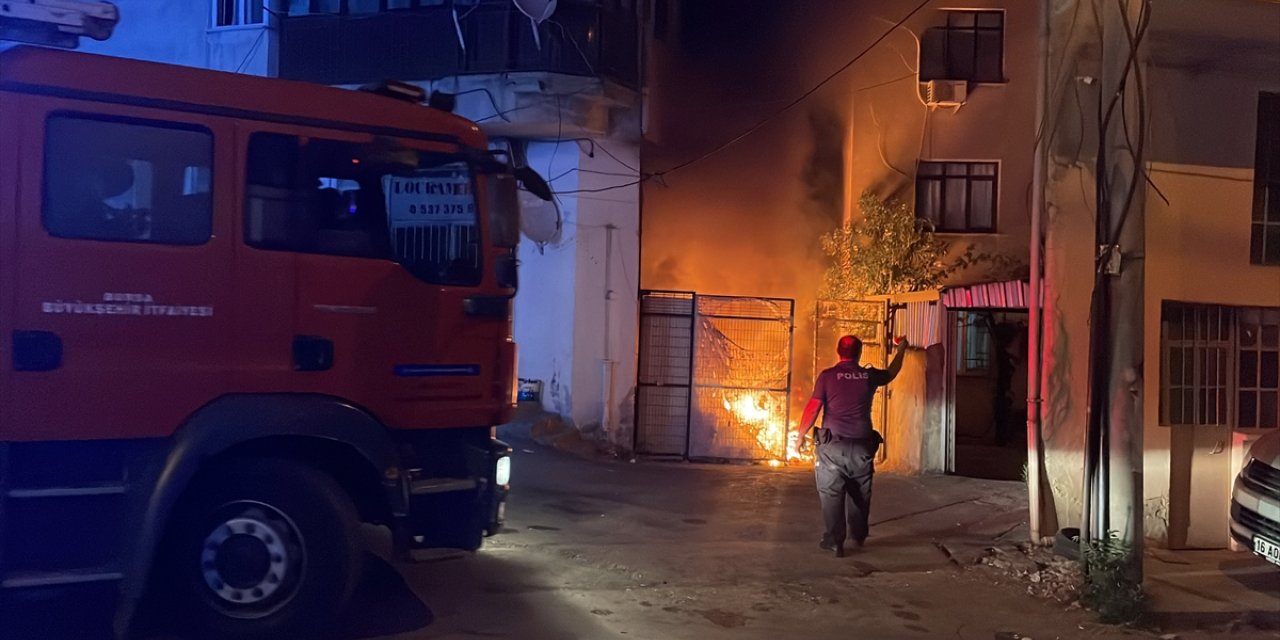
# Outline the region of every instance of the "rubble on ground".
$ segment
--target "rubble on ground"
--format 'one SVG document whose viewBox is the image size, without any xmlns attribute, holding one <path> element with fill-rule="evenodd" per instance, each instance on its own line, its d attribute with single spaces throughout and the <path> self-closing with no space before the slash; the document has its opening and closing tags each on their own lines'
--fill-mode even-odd
<svg viewBox="0 0 1280 640">
<path fill-rule="evenodd" d="M 1078 607 L 1082 591 L 1083 579 L 1079 561 L 1055 555 L 1051 549 L 1023 543 L 1016 545 L 1003 545 L 990 548 L 976 560 L 976 565 L 996 571 L 1025 583 L 1027 593 L 1035 597 L 1055 601 L 1073 608 Z"/>
</svg>

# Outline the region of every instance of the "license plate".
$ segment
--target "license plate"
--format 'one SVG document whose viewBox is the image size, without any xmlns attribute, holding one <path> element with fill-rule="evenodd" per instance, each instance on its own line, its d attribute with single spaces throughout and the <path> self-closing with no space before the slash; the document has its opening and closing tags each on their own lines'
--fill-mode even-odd
<svg viewBox="0 0 1280 640">
<path fill-rule="evenodd" d="M 1261 536 L 1255 536 L 1253 540 L 1253 549 L 1254 553 L 1274 564 L 1280 565 L 1280 543 L 1275 542 Z"/>
</svg>

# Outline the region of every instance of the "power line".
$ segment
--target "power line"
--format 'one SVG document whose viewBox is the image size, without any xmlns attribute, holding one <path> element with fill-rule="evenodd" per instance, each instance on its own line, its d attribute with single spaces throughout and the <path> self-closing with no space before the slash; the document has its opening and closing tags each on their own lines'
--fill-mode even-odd
<svg viewBox="0 0 1280 640">
<path fill-rule="evenodd" d="M 637 180 L 622 184 L 592 189 L 581 189 L 558 192 L 562 194 L 585 193 L 593 193 L 634 186 L 655 178 L 659 178 L 687 167 L 719 153 L 756 132 L 770 122 L 798 105 L 828 84 L 851 67 L 915 15 L 934 0 L 922 0 L 909 12 L 847 62 L 797 97 L 744 131 L 706 152 L 661 171 L 643 175 Z"/>
<path fill-rule="evenodd" d="M 244 70 L 249 62 L 257 52 L 263 40 L 268 28 L 264 26 L 259 33 L 252 46 L 244 58 L 236 68 L 234 72 L 238 74 Z"/>
<path fill-rule="evenodd" d="M 708 152 L 663 171 L 662 174 L 673 172 L 720 152 L 752 134 L 774 119 L 798 105 L 851 67 L 881 42 L 887 38 L 913 16 L 934 0 L 923 0 L 907 14 L 846 63 L 796 98 L 742 133 Z"/>
<path fill-rule="evenodd" d="M 452 94 L 456 97 L 476 93 L 484 93 L 487 97 L 495 113 L 484 119 L 490 119 L 493 117 L 499 117 L 505 121 L 510 122 L 506 115 L 509 111 L 503 111 L 500 107 L 493 93 L 488 88 L 480 87 Z"/>
</svg>

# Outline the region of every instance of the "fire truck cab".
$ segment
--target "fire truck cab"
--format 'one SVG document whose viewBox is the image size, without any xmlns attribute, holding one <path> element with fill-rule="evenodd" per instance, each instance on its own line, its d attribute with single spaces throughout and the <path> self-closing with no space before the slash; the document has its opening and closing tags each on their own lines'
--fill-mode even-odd
<svg viewBox="0 0 1280 640">
<path fill-rule="evenodd" d="M 433 107 L 404 87 L 362 92 L 32 47 L 0 51 L 0 355 L 0 636 L 9 637 L 27 594 L 89 586 L 108 589 L 116 600 L 114 627 L 123 636 L 141 608 L 160 602 L 168 618 L 190 620 L 187 630 L 218 638 L 312 637 L 348 599 L 361 571 L 360 522 L 389 526 L 400 552 L 419 546 L 475 549 L 501 526 L 510 473 L 509 449 L 493 437 L 493 426 L 508 421 L 514 398 L 515 346 L 511 339 L 511 300 L 516 291 L 517 185 L 549 198 L 545 182 L 494 151 L 475 124 Z"/>
</svg>

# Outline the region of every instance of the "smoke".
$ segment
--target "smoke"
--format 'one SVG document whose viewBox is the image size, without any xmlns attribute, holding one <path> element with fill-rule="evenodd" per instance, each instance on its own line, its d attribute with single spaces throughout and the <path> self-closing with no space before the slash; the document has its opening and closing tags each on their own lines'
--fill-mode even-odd
<svg viewBox="0 0 1280 640">
<path fill-rule="evenodd" d="M 871 2 L 866 10 L 850 11 L 848 0 L 814 0 L 802 3 L 755 3 L 749 10 L 733 0 L 702 0 L 680 4 L 680 36 L 656 43 L 651 65 L 649 127 L 643 152 L 645 171 L 660 171 L 699 157 L 693 164 L 643 186 L 641 288 L 693 291 L 703 294 L 793 298 L 796 302 L 791 401 L 794 423 L 811 389 L 815 357 L 815 308 L 826 265 L 820 246 L 820 237 L 842 224 L 849 167 L 846 162 L 853 75 L 833 81 L 795 108 L 776 116 L 777 111 L 840 65 L 885 28 L 869 16 L 896 15 L 902 10 L 890 1 Z M 833 345 L 817 345 L 819 369 L 834 362 Z M 870 81 L 877 82 L 902 71 L 894 68 L 876 71 Z M 764 121 L 763 125 L 727 148 L 719 146 Z M 887 51 L 887 64 L 901 65 L 898 54 Z M 918 142 L 918 123 L 910 129 Z"/>
</svg>

